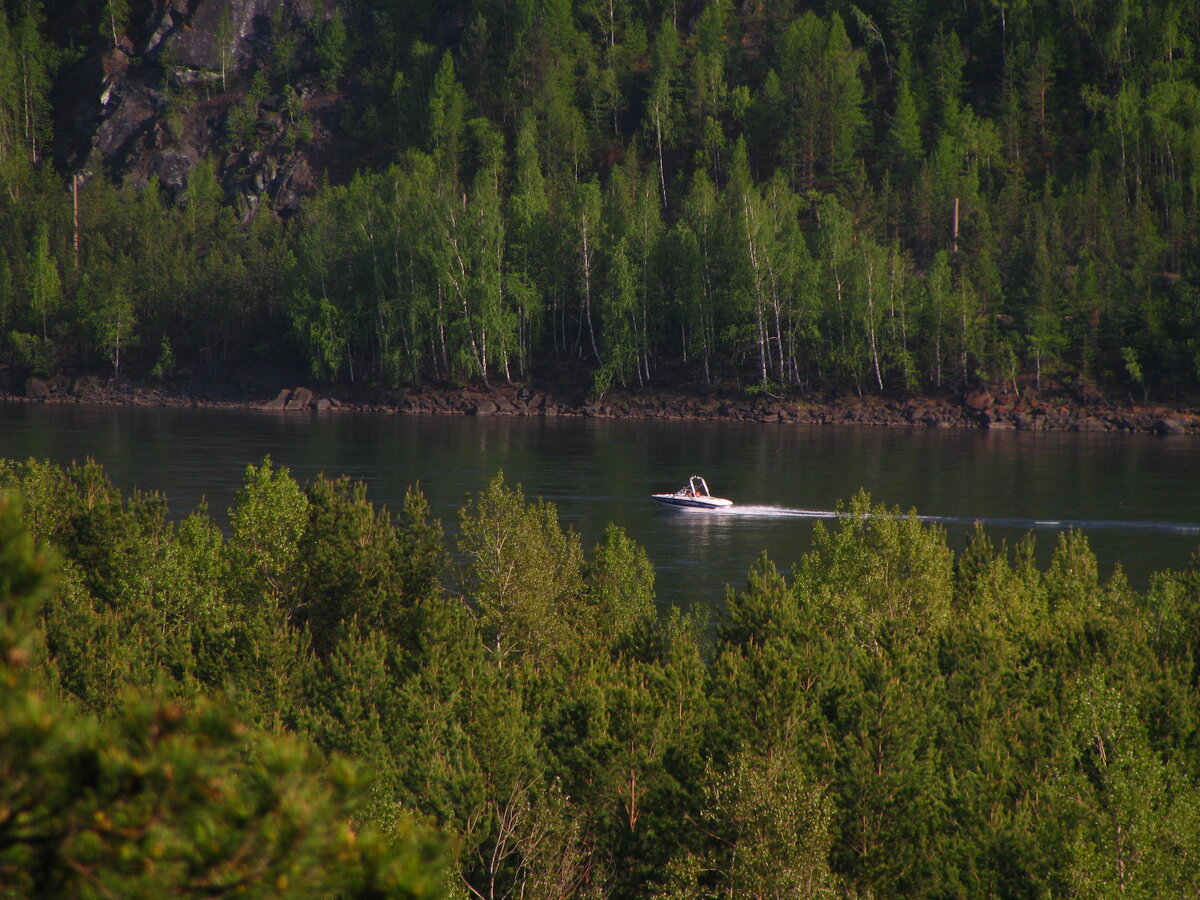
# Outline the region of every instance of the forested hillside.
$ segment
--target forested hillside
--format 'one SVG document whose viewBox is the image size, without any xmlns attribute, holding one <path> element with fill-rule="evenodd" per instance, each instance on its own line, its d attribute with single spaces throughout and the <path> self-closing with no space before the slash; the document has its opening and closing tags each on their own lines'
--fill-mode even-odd
<svg viewBox="0 0 1200 900">
<path fill-rule="evenodd" d="M 250 366 L 305 365 L 320 379 L 392 384 L 518 380 L 542 371 L 586 381 L 597 395 L 614 385 L 711 384 L 884 393 L 1049 378 L 1162 398 L 1195 389 L 1200 378 L 1200 131 L 1199 8 L 1195 0 L 861 1 L 488 0 L 432 3 L 397 0 L 73 0 L 3 0 L 0 34 L 0 356 L 28 372 L 87 367 L 135 374 L 226 373 Z"/>
<path fill-rule="evenodd" d="M 856 498 L 837 520 L 815 526 L 812 549 L 786 578 L 764 559 L 706 615 L 656 609 L 653 572 L 644 551 L 614 526 L 589 553 L 545 501 L 530 501 L 499 477 L 464 505 L 452 548 L 417 490 L 394 515 L 371 504 L 361 484 L 318 478 L 304 487 L 268 462 L 249 467 L 225 536 L 203 509 L 173 524 L 159 495 L 120 496 L 97 467 L 0 462 L 0 489 L 24 496 L 24 526 L 10 500 L 0 500 L 0 897 L 208 896 L 570 898 L 1196 897 L 1200 892 L 1200 572 L 1160 573 L 1142 594 L 1118 573 L 1103 583 L 1084 537 L 1065 533 L 1043 569 L 1030 543 L 996 548 L 982 531 L 956 554 L 940 528 Z M 37 558 L 34 537 L 60 562 Z"/>
</svg>

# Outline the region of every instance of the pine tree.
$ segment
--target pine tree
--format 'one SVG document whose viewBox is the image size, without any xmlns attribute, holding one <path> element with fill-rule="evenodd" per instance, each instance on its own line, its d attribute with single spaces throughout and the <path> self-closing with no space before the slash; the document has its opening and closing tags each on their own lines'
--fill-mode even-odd
<svg viewBox="0 0 1200 900">
<path fill-rule="evenodd" d="M 923 152 L 919 118 L 915 101 L 906 76 L 902 67 L 896 91 L 895 109 L 891 120 L 887 139 L 890 170 L 896 174 L 902 184 L 913 177 L 923 156 Z"/>
</svg>

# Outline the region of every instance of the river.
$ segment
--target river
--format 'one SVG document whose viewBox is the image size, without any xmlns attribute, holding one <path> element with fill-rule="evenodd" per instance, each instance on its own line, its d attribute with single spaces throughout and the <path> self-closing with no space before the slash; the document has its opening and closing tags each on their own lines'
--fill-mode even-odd
<svg viewBox="0 0 1200 900">
<path fill-rule="evenodd" d="M 94 458 L 121 488 L 163 491 L 176 517 L 204 502 L 222 524 L 249 465 L 269 456 L 303 482 L 319 472 L 362 479 L 372 500 L 397 508 L 408 485 L 418 483 L 451 535 L 461 506 L 502 469 L 508 482 L 555 503 L 562 521 L 579 531 L 588 550 L 612 521 L 645 547 L 655 567 L 660 603 L 686 605 L 720 601 L 726 584 L 743 585 L 747 569 L 763 549 L 786 572 L 809 547 L 813 527 L 861 488 L 879 501 L 930 517 L 946 529 L 953 546 L 961 548 L 975 521 L 981 519 L 996 543 L 1014 543 L 1031 530 L 1045 562 L 1063 526 L 1085 531 L 1107 577 L 1119 560 L 1133 584 L 1144 589 L 1153 571 L 1185 567 L 1200 546 L 1200 447 L 1195 437 L 1124 434 L 1050 433 L 544 418 L 434 417 L 22 404 L 0 404 L 0 457 L 68 462 Z M 735 500 L 727 514 L 674 512 L 651 502 L 649 493 L 677 489 L 693 474 L 704 475 L 714 494 Z"/>
</svg>

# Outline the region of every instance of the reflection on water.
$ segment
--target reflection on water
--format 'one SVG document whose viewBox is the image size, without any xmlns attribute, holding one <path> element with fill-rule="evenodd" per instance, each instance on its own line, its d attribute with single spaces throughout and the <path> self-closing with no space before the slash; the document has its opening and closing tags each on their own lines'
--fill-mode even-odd
<svg viewBox="0 0 1200 900">
<path fill-rule="evenodd" d="M 94 457 L 123 489 L 163 490 L 177 516 L 205 501 L 220 522 L 236 496 L 246 466 L 269 456 L 303 482 L 319 472 L 364 479 L 372 499 L 396 509 L 409 485 L 418 483 L 453 540 L 458 510 L 501 469 L 507 482 L 555 503 L 563 523 L 579 532 L 587 548 L 599 540 L 607 523 L 617 523 L 648 550 L 664 602 L 686 604 L 719 600 L 727 583 L 744 584 L 746 570 L 763 549 L 786 572 L 808 548 L 813 527 L 861 489 L 889 507 L 915 511 L 944 528 L 952 545 L 961 548 L 978 520 L 1000 545 L 1034 535 L 1041 560 L 1049 558 L 1061 528 L 1085 531 L 1106 575 L 1119 559 L 1133 582 L 1143 586 L 1155 569 L 1185 567 L 1200 542 L 1200 445 L 1187 436 L 997 433 L 969 431 L 815 427 L 753 424 L 363 415 L 162 409 L 121 409 L 13 404 L 0 406 L 0 455 L 12 458 L 38 457 L 62 463 Z M 702 474 L 715 494 L 733 499 L 736 505 L 724 511 L 686 512 L 666 509 L 650 500 L 649 494 L 672 489 L 692 474 Z"/>
</svg>

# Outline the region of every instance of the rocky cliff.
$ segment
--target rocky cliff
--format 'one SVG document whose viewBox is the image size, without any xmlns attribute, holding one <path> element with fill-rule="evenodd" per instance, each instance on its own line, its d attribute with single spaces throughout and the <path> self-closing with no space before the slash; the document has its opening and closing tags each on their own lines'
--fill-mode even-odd
<svg viewBox="0 0 1200 900">
<path fill-rule="evenodd" d="M 201 159 L 212 159 L 227 199 L 234 200 L 244 216 L 264 203 L 284 215 L 294 211 L 331 162 L 330 146 L 345 104 L 322 69 L 321 38 L 332 25 L 337 6 L 318 0 L 158 0 L 123 29 L 114 29 L 87 49 L 62 78 L 57 154 L 60 166 L 86 179 L 101 174 L 143 185 L 154 179 L 176 196 L 186 190 L 189 175 Z"/>
</svg>

